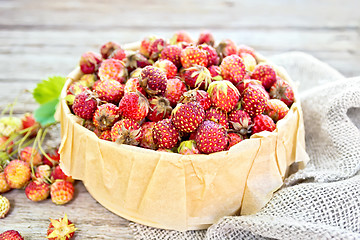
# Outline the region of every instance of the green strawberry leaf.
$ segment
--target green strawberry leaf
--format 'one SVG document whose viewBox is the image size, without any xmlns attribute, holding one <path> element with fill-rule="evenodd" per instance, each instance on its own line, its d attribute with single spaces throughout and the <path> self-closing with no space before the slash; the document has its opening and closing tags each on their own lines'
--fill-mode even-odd
<svg viewBox="0 0 360 240">
<path fill-rule="evenodd" d="M 59 98 L 62 89 L 66 81 L 66 78 L 61 76 L 52 76 L 45 80 L 43 80 L 37 84 L 36 88 L 33 91 L 33 97 L 39 104 L 43 104 Z"/>
<path fill-rule="evenodd" d="M 34 117 L 38 123 L 39 122 L 42 126 L 49 124 L 57 123 L 54 117 L 54 115 L 56 111 L 57 104 L 59 103 L 59 99 L 57 98 L 56 98 L 52 100 L 40 105 L 35 111 L 34 113 Z"/>
</svg>

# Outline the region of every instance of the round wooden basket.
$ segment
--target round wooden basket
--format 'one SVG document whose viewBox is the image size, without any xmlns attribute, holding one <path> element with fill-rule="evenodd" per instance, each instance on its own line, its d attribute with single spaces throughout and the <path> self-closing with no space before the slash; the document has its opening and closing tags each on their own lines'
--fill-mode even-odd
<svg viewBox="0 0 360 240">
<path fill-rule="evenodd" d="M 277 122 L 275 131 L 258 133 L 232 147 L 229 151 L 220 152 L 207 155 L 183 155 L 172 153 L 155 151 L 133 146 L 119 144 L 99 139 L 95 134 L 81 125 L 83 120 L 72 114 L 65 100 L 66 90 L 73 81 L 77 81 L 83 75 L 77 67 L 68 77 L 62 92 L 58 118 L 61 122 L 61 130 L 62 142 L 60 149 L 61 159 L 61 168 L 75 179 L 82 180 L 88 191 L 98 202 L 111 211 L 120 216 L 132 221 L 153 227 L 183 231 L 188 230 L 205 229 L 223 216 L 254 213 L 261 209 L 269 200 L 274 192 L 282 186 L 284 178 L 288 175 L 290 166 L 301 168 L 307 163 L 308 157 L 305 151 L 304 130 L 302 113 L 300 103 L 295 90 L 295 100 L 285 118 Z M 278 75 L 294 86 L 283 68 L 274 66 Z M 131 44 L 125 47 L 131 49 L 137 48 L 137 44 Z M 262 56 L 257 55 L 258 62 L 266 61 Z"/>
</svg>

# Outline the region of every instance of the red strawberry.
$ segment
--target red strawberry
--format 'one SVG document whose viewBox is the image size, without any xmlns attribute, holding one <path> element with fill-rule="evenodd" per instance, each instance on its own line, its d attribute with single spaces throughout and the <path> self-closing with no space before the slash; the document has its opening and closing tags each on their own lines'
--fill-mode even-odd
<svg viewBox="0 0 360 240">
<path fill-rule="evenodd" d="M 268 100 L 267 106 L 266 106 L 264 114 L 265 114 L 269 116 L 276 122 L 279 120 L 280 120 L 285 117 L 289 110 L 288 106 L 283 102 L 281 100 L 275 99 L 272 99 Z"/>
<path fill-rule="evenodd" d="M 181 142 L 179 147 L 178 148 L 178 153 L 183 155 L 187 155 L 200 154 L 200 152 L 196 145 L 196 144 L 195 140 L 189 140 Z"/>
<path fill-rule="evenodd" d="M 224 127 L 219 124 L 212 121 L 206 120 L 199 126 L 196 136 L 196 141 L 198 149 L 203 153 L 208 154 L 212 153 L 226 150 L 228 145 L 228 138 L 227 133 Z"/>
<path fill-rule="evenodd" d="M 131 92 L 124 95 L 119 104 L 119 108 L 121 113 L 123 117 L 132 119 L 139 122 L 143 120 L 148 114 L 149 110 L 149 105 L 148 101 L 144 95 L 143 95 L 139 92 Z"/>
<path fill-rule="evenodd" d="M 167 79 L 167 86 L 165 94 L 165 97 L 169 100 L 172 107 L 176 106 L 177 102 L 180 100 L 181 96 L 185 93 L 187 89 L 185 85 L 180 79 L 177 78 Z"/>
<path fill-rule="evenodd" d="M 169 45 L 164 48 L 160 55 L 160 59 L 165 59 L 169 60 L 174 63 L 174 65 L 178 67 L 179 69 L 181 66 L 181 62 L 180 57 L 182 49 L 178 46 L 174 45 Z"/>
<path fill-rule="evenodd" d="M 147 117 L 150 121 L 155 122 L 159 121 L 170 116 L 172 109 L 169 100 L 163 97 L 154 97 L 156 98 L 149 99 L 150 105 L 150 109 L 148 114 Z"/>
<path fill-rule="evenodd" d="M 93 119 L 93 120 L 95 127 L 102 131 L 106 130 L 111 129 L 114 123 L 118 121 L 120 117 L 120 112 L 119 108 L 115 105 L 111 103 L 105 103 L 107 104 L 100 105 L 95 112 Z"/>
<path fill-rule="evenodd" d="M 240 91 L 238 92 L 242 95 L 244 90 L 250 85 L 255 85 L 262 86 L 262 85 L 261 81 L 256 80 L 252 79 L 243 79 L 240 83 L 236 85 L 236 88 Z M 264 91 L 266 91 L 265 89 L 264 87 Z"/>
<path fill-rule="evenodd" d="M 265 89 L 270 89 L 270 88 L 276 81 L 276 73 L 274 69 L 269 65 L 257 65 L 254 70 L 251 74 L 251 78 L 257 80 L 261 81 Z"/>
<path fill-rule="evenodd" d="M 89 92 L 85 91 L 77 95 L 74 100 L 72 107 L 73 112 L 78 116 L 83 119 L 88 120 L 92 119 L 95 111 L 96 111 L 97 107 L 97 99 L 96 101 L 94 95 Z"/>
<path fill-rule="evenodd" d="M 165 119 L 155 123 L 153 130 L 153 136 L 155 143 L 159 146 L 157 147 L 162 148 L 169 149 L 175 147 L 179 140 L 179 133 L 178 131 L 173 124 L 172 124 L 170 119 Z"/>
<path fill-rule="evenodd" d="M 40 126 L 41 125 L 37 122 L 36 121 L 34 117 L 31 113 L 25 113 L 21 119 L 22 123 L 22 129 L 32 129 L 31 132 L 30 136 L 34 137 L 36 134 Z"/>
<path fill-rule="evenodd" d="M 260 114 L 253 118 L 254 124 L 254 125 L 252 128 L 252 133 L 254 134 L 263 131 L 267 131 L 271 132 L 275 130 L 276 126 L 274 122 L 269 116 L 261 114 Z"/>
<path fill-rule="evenodd" d="M 74 235 L 76 230 L 75 225 L 69 220 L 68 219 L 66 213 L 64 217 L 57 220 L 51 219 L 50 220 L 51 224 L 50 222 L 47 232 L 47 239 L 52 240 L 68 240 L 72 239 Z"/>
<path fill-rule="evenodd" d="M 210 73 L 208 69 L 205 67 L 197 65 L 195 65 L 192 67 L 184 69 L 183 73 L 181 75 L 182 80 L 184 81 L 186 85 L 193 89 L 194 88 L 196 88 L 207 89 L 210 83 L 212 82 L 212 78 Z"/>
<path fill-rule="evenodd" d="M 159 69 L 152 66 L 148 66 L 144 68 L 143 68 L 141 72 L 141 79 L 139 79 L 141 87 L 143 87 L 145 91 L 151 95 L 164 95 L 166 91 L 167 78 L 165 73 Z"/>
<path fill-rule="evenodd" d="M 137 68 L 143 68 L 149 65 L 151 65 L 150 61 L 144 56 L 138 52 L 131 52 L 129 53 L 128 53 L 127 57 L 125 60 L 125 65 L 129 73 L 130 72 L 131 72 Z"/>
<path fill-rule="evenodd" d="M 207 110 L 205 114 L 205 120 L 210 120 L 220 124 L 221 125 L 226 129 L 230 128 L 229 127 L 228 117 L 227 117 L 226 113 L 222 110 L 218 108 L 211 108 Z"/>
<path fill-rule="evenodd" d="M 210 108 L 211 104 L 210 96 L 209 95 L 206 91 L 193 89 L 194 90 L 190 90 L 184 93 L 182 98 L 181 101 L 182 102 L 184 103 L 189 102 L 196 102 L 201 106 L 202 106 L 204 110 L 206 110 Z"/>
<path fill-rule="evenodd" d="M 241 57 L 242 54 L 245 53 L 252 55 L 252 57 L 256 59 L 255 50 L 252 48 L 246 45 L 238 45 L 237 48 L 238 49 L 237 54 Z"/>
<path fill-rule="evenodd" d="M 138 91 L 144 95 L 145 96 L 146 96 L 146 92 L 145 91 L 140 85 L 139 79 L 138 77 L 134 77 L 129 79 L 128 79 L 125 85 L 124 89 L 124 93 L 126 94 L 130 92 L 134 92 Z"/>
<path fill-rule="evenodd" d="M 39 152 L 35 149 L 29 146 L 27 147 L 26 147 L 20 151 L 20 159 L 30 164 L 32 163 L 34 165 L 40 165 L 42 162 L 42 157 Z"/>
<path fill-rule="evenodd" d="M 208 63 L 207 67 L 208 66 L 215 65 L 218 65 L 220 60 L 220 59 L 216 51 L 216 49 L 211 46 L 204 44 L 202 45 L 200 45 L 199 48 L 205 51 L 207 55 Z"/>
<path fill-rule="evenodd" d="M 141 131 L 142 137 L 139 145 L 144 148 L 152 149 L 156 149 L 157 147 L 154 141 L 153 134 L 153 129 L 155 125 L 155 122 L 144 122 L 141 126 Z"/>
<path fill-rule="evenodd" d="M 268 99 L 261 86 L 251 85 L 250 85 L 243 91 L 241 102 L 242 100 L 242 106 L 243 110 L 247 112 L 251 117 L 255 117 L 255 116 L 263 113 L 265 109 L 267 102 Z"/>
<path fill-rule="evenodd" d="M 115 59 L 105 59 L 101 64 L 98 75 L 101 81 L 108 80 L 115 80 L 121 83 L 125 83 L 127 76 L 127 72 L 123 62 L 119 60 Z"/>
<path fill-rule="evenodd" d="M 51 158 L 49 159 L 45 156 L 43 156 L 43 163 L 51 167 L 53 167 L 53 166 L 58 164 L 60 160 L 60 155 L 58 151 L 58 149 L 55 149 L 51 151 L 46 154 Z"/>
<path fill-rule="evenodd" d="M 239 84 L 243 79 L 246 73 L 246 71 L 245 66 L 243 61 L 239 56 L 235 55 L 231 55 L 224 58 L 220 66 L 222 75 L 224 79 L 229 80 L 235 86 Z"/>
<path fill-rule="evenodd" d="M 167 44 L 165 40 L 161 38 L 158 38 L 151 43 L 149 47 L 149 58 L 154 61 L 156 61 L 158 59 L 161 52 L 166 46 Z"/>
<path fill-rule="evenodd" d="M 74 187 L 72 183 L 64 180 L 58 179 L 51 185 L 50 190 L 51 200 L 56 204 L 60 205 L 65 204 L 72 200 L 74 195 Z"/>
<path fill-rule="evenodd" d="M 150 57 L 150 46 L 156 39 L 156 37 L 154 36 L 149 36 L 145 38 L 141 41 L 141 43 L 139 48 L 139 52 L 143 55 L 148 58 Z"/>
<path fill-rule="evenodd" d="M 248 113 L 244 111 L 239 109 L 240 110 L 235 110 L 231 112 L 230 113 L 228 117 L 232 127 L 234 129 L 240 134 L 244 136 L 246 136 L 249 132 L 250 134 L 250 129 L 252 126 L 253 125 L 252 120 Z"/>
<path fill-rule="evenodd" d="M 24 239 L 20 234 L 18 231 L 13 230 L 9 230 L 7 231 L 6 231 L 0 234 L 0 240 L 24 240 Z"/>
<path fill-rule="evenodd" d="M 278 77 L 274 85 L 273 83 L 273 87 L 272 85 L 269 92 L 271 98 L 274 98 L 283 101 L 289 108 L 291 105 L 294 101 L 294 93 L 292 87 L 285 81 L 282 78 Z"/>
<path fill-rule="evenodd" d="M 181 58 L 181 63 L 184 68 L 189 68 L 193 66 L 194 65 L 199 65 L 205 67 L 208 65 L 207 53 L 199 48 L 194 46 L 189 46 L 187 47 L 181 51 L 180 60 Z"/>
<path fill-rule="evenodd" d="M 82 55 L 80 59 L 80 63 L 79 63 L 81 71 L 85 74 L 89 74 L 93 73 L 97 70 L 98 66 L 101 62 L 101 56 L 93 52 L 87 52 L 83 54 Z"/>
<path fill-rule="evenodd" d="M 198 45 L 205 44 L 212 46 L 214 46 L 215 41 L 214 38 L 213 34 L 212 33 L 208 31 L 203 31 L 205 32 L 200 33 L 199 38 L 197 43 Z"/>
<path fill-rule="evenodd" d="M 231 82 L 230 82 L 226 80 L 221 80 L 223 81 L 215 81 L 211 83 L 208 89 L 208 93 L 209 93 L 212 104 L 212 106 L 222 109 L 223 111 L 228 112 L 234 109 L 238 101 L 239 101 L 240 95 L 238 91 Z"/>
<path fill-rule="evenodd" d="M 173 111 L 172 114 L 172 122 L 173 124 L 176 128 L 177 129 L 182 132 L 189 133 L 194 132 L 197 128 L 203 121 L 205 117 L 205 112 L 203 108 L 198 103 L 194 102 L 190 102 L 183 104 L 179 103 Z"/>
<path fill-rule="evenodd" d="M 159 60 L 155 62 L 153 66 L 158 68 L 164 71 L 168 79 L 173 78 L 176 76 L 177 72 L 177 68 L 174 63 L 173 63 L 169 60 L 165 59 L 163 60 Z"/>
<path fill-rule="evenodd" d="M 221 69 L 219 66 L 213 65 L 209 67 L 208 70 L 209 70 L 213 80 L 223 80 L 222 76 Z"/>
<path fill-rule="evenodd" d="M 111 58 L 110 56 L 112 55 L 114 51 L 121 48 L 119 44 L 109 41 L 111 42 L 108 42 L 101 46 L 100 50 L 101 56 L 102 54 L 103 59 Z"/>
<path fill-rule="evenodd" d="M 111 130 L 106 130 L 104 131 L 100 134 L 99 138 L 103 140 L 112 141 L 111 132 Z"/>
<path fill-rule="evenodd" d="M 10 190 L 11 188 L 7 182 L 5 177 L 5 173 L 4 172 L 0 172 L 0 193 L 4 193 Z"/>
<path fill-rule="evenodd" d="M 240 135 L 236 133 L 231 132 L 229 133 L 228 134 L 229 140 L 229 144 L 228 149 L 229 149 L 233 146 L 242 141 L 243 139 L 242 135 Z"/>
<path fill-rule="evenodd" d="M 41 201 L 47 199 L 50 193 L 50 188 L 48 184 L 43 182 L 41 182 L 33 181 L 29 183 L 25 189 L 25 193 L 28 199 L 32 201 Z"/>
<path fill-rule="evenodd" d="M 31 177 L 31 171 L 30 167 L 28 163 L 20 160 L 13 160 L 5 167 L 4 171 L 5 177 L 8 184 L 11 188 L 14 188 L 19 189 L 24 187 L 29 181 Z"/>
<path fill-rule="evenodd" d="M 113 142 L 116 142 L 120 144 L 137 145 L 138 145 L 141 139 L 141 131 L 139 123 L 134 120 L 125 118 L 115 123 L 111 130 L 111 137 Z"/>
<path fill-rule="evenodd" d="M 59 165 L 57 166 L 53 169 L 53 170 L 51 174 L 51 178 L 54 180 L 58 180 L 59 179 L 64 180 L 70 182 L 74 182 L 74 179 L 70 176 L 66 175 L 62 170 Z"/>
<path fill-rule="evenodd" d="M 226 57 L 237 53 L 237 47 L 233 41 L 229 39 L 228 39 L 221 41 L 216 48 L 217 52 L 218 52 L 218 56 L 222 59 Z"/>
<path fill-rule="evenodd" d="M 181 31 L 176 32 L 171 39 L 171 42 L 175 44 L 176 43 L 184 42 L 188 43 L 192 43 L 193 41 L 190 36 L 186 31 L 181 30 Z"/>
</svg>

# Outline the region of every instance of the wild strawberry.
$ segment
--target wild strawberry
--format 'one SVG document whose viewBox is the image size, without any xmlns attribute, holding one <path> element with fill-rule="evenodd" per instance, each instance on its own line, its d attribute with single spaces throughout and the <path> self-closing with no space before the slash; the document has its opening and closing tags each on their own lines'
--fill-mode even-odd
<svg viewBox="0 0 360 240">
<path fill-rule="evenodd" d="M 41 201 L 47 199 L 50 193 L 50 188 L 48 184 L 43 182 L 41 182 L 33 181 L 29 183 L 25 189 L 25 193 L 28 199 L 32 201 Z"/>
<path fill-rule="evenodd" d="M 101 133 L 99 137 L 99 138 L 103 140 L 112 141 L 111 132 L 111 128 L 110 130 L 106 130 Z"/>
<path fill-rule="evenodd" d="M 11 135 L 22 128 L 22 123 L 20 118 L 9 116 L 11 117 L 4 117 L 0 118 L 0 134 L 1 136 L 10 137 L 10 135 Z"/>
<path fill-rule="evenodd" d="M 150 149 L 156 149 L 157 147 L 154 141 L 153 134 L 153 129 L 155 125 L 155 122 L 144 122 L 141 126 L 142 137 L 139 145 L 142 147 Z"/>
<path fill-rule="evenodd" d="M 245 66 L 243 61 L 239 56 L 235 55 L 231 55 L 224 58 L 220 66 L 222 75 L 224 79 L 229 80 L 235 86 L 240 83 L 243 79 L 246 73 L 246 71 Z"/>
<path fill-rule="evenodd" d="M 156 61 L 158 59 L 161 52 L 167 44 L 165 40 L 161 38 L 158 38 L 151 43 L 149 47 L 149 58 L 154 61 Z"/>
<path fill-rule="evenodd" d="M 6 213 L 7 214 L 10 209 L 10 204 L 9 200 L 5 197 L 0 195 L 0 219 L 5 217 Z M 1 237 L 1 234 L 0 236 Z M 1 239 L 3 238 L 0 238 Z"/>
<path fill-rule="evenodd" d="M 38 151 L 38 150 L 35 149 L 29 146 L 27 147 L 26 147 L 20 151 L 20 159 L 30 164 L 32 163 L 32 164 L 36 166 L 41 164 L 42 162 L 42 157 Z"/>
<path fill-rule="evenodd" d="M 206 120 L 199 126 L 196 136 L 196 141 L 198 149 L 203 153 L 208 154 L 212 153 L 226 150 L 228 145 L 228 138 L 227 133 L 224 127 L 219 124 L 212 121 Z"/>
<path fill-rule="evenodd" d="M 123 62 L 119 60 L 115 59 L 105 59 L 101 64 L 99 68 L 99 72 L 98 75 L 101 81 L 108 80 L 115 80 L 121 83 L 125 83 L 127 76 L 127 72 Z"/>
<path fill-rule="evenodd" d="M 196 144 L 195 140 L 189 140 L 181 142 L 178 148 L 178 153 L 184 155 L 200 154 L 200 152 L 196 145 Z"/>
<path fill-rule="evenodd" d="M 59 179 L 52 183 L 52 184 L 50 188 L 50 194 L 52 202 L 59 205 L 65 204 L 72 200 L 74 195 L 74 187 L 72 183 L 64 180 Z"/>
<path fill-rule="evenodd" d="M 9 230 L 7 231 L 6 231 L 0 234 L 0 239 L 3 240 L 24 240 L 24 239 L 18 231 L 13 230 Z"/>
<path fill-rule="evenodd" d="M 238 92 L 242 95 L 244 90 L 250 85 L 255 85 L 263 87 L 261 81 L 256 80 L 252 79 L 243 79 L 240 83 L 236 85 L 236 88 L 240 91 Z M 265 89 L 264 87 L 264 91 L 266 91 Z"/>
<path fill-rule="evenodd" d="M 252 55 L 253 58 L 256 59 L 255 50 L 252 48 L 246 45 L 238 45 L 237 48 L 237 54 L 241 57 L 242 54 L 244 53 Z"/>
<path fill-rule="evenodd" d="M 57 180 L 59 179 L 64 180 L 70 182 L 74 182 L 74 179 L 70 176 L 66 175 L 62 170 L 59 165 L 55 167 L 51 173 L 51 179 L 53 180 Z"/>
<path fill-rule="evenodd" d="M 184 81 L 186 85 L 193 89 L 194 88 L 196 88 L 207 89 L 209 85 L 212 81 L 212 78 L 210 73 L 208 69 L 205 67 L 197 65 L 194 65 L 194 66 L 184 69 L 183 73 L 181 75 L 182 80 Z"/>
<path fill-rule="evenodd" d="M 73 105 L 74 100 L 77 95 L 85 91 L 90 91 L 90 89 L 79 82 L 73 82 L 69 87 L 67 91 L 66 102 L 67 100 L 68 105 Z"/>
<path fill-rule="evenodd" d="M 11 188 L 14 188 L 19 189 L 24 187 L 29 181 L 31 177 L 31 170 L 29 164 L 26 162 L 19 160 L 15 159 L 17 160 L 13 160 L 5 167 L 4 171 L 6 180 L 8 184 Z"/>
<path fill-rule="evenodd" d="M 268 131 L 271 132 L 275 130 L 276 126 L 274 122 L 269 116 L 261 114 L 260 114 L 253 118 L 254 124 L 254 125 L 252 128 L 252 132 L 253 134 L 264 131 Z"/>
<path fill-rule="evenodd" d="M 78 116 L 83 119 L 88 120 L 92 119 L 95 112 L 97 108 L 97 101 L 92 93 L 86 91 L 77 95 L 74 100 L 72 107 L 73 112 Z"/>
<path fill-rule="evenodd" d="M 194 90 L 190 90 L 184 93 L 182 99 L 180 100 L 182 103 L 191 102 L 196 102 L 201 106 L 202 106 L 204 110 L 206 110 L 210 108 L 211 104 L 210 96 L 209 95 L 206 91 L 193 89 Z"/>
<path fill-rule="evenodd" d="M 32 129 L 31 132 L 30 136 L 34 137 L 36 134 L 40 126 L 41 125 L 37 122 L 36 121 L 34 117 L 31 113 L 25 113 L 21 119 L 22 123 L 22 129 Z"/>
<path fill-rule="evenodd" d="M 250 85 L 244 90 L 242 97 L 241 102 L 242 100 L 242 106 L 243 110 L 247 112 L 250 116 L 250 117 L 254 117 L 264 112 L 267 102 L 268 98 L 261 87 L 262 86 Z"/>
<path fill-rule="evenodd" d="M 184 93 L 185 93 L 187 89 L 185 85 L 180 79 L 177 78 L 167 79 L 167 86 L 165 94 L 165 97 L 169 100 L 172 107 L 175 107 L 177 103 L 180 99 L 183 94 Z"/>
<path fill-rule="evenodd" d="M 65 214 L 64 218 L 60 218 L 57 220 L 54 219 L 50 219 L 51 224 L 50 222 L 47 232 L 47 239 L 52 240 L 68 240 L 72 239 L 75 233 L 76 229 L 74 224 L 69 220 L 68 219 L 67 215 Z"/>
<path fill-rule="evenodd" d="M 270 89 L 270 88 L 276 81 L 276 73 L 274 69 L 269 65 L 257 65 L 254 70 L 251 74 L 251 78 L 257 80 L 261 81 L 263 86 L 266 88 L 264 89 Z"/>
<path fill-rule="evenodd" d="M 246 53 L 241 53 L 239 56 L 242 58 L 245 66 L 246 71 L 249 72 L 253 72 L 256 66 L 257 66 L 257 62 L 255 58 L 250 54 Z"/>
<path fill-rule="evenodd" d="M 275 99 L 269 99 L 267 103 L 264 114 L 268 115 L 270 117 L 276 122 L 280 120 L 285 117 L 289 110 L 288 106 L 283 102 L 281 100 Z"/>
<path fill-rule="evenodd" d="M 160 55 L 160 59 L 166 59 L 174 63 L 174 65 L 178 68 L 182 67 L 181 66 L 181 61 L 180 57 L 182 49 L 178 46 L 174 45 L 169 45 L 164 48 Z"/>
<path fill-rule="evenodd" d="M 205 51 L 207 55 L 208 62 L 207 66 L 216 65 L 218 65 L 220 60 L 220 59 L 216 51 L 216 49 L 211 46 L 204 44 L 205 45 L 200 45 L 199 48 Z"/>
<path fill-rule="evenodd" d="M 150 46 L 156 39 L 156 37 L 154 36 L 149 36 L 145 38 L 141 41 L 139 49 L 139 52 L 143 55 L 148 58 L 150 57 Z"/>
<path fill-rule="evenodd" d="M 229 133 L 228 134 L 229 140 L 229 144 L 228 149 L 229 149 L 233 146 L 242 141 L 243 139 L 242 135 L 240 135 L 236 133 L 231 132 Z"/>
<path fill-rule="evenodd" d="M 212 106 L 222 109 L 223 111 L 228 112 L 234 109 L 236 105 L 239 100 L 240 95 L 238 91 L 231 82 L 230 82 L 226 80 L 221 80 L 223 81 L 215 81 L 211 83 L 209 87 L 207 92 L 209 93 L 212 104 Z"/>
<path fill-rule="evenodd" d="M 208 70 L 209 70 L 212 77 L 212 80 L 217 80 L 215 81 L 223 80 L 222 76 L 221 69 L 219 66 L 213 65 L 209 67 L 208 66 Z"/>
<path fill-rule="evenodd" d="M 100 99 L 107 102 L 115 104 L 118 104 L 121 98 L 123 97 L 124 93 L 124 87 L 125 85 L 118 82 L 119 81 L 111 80 L 104 80 L 97 84 L 95 88 L 93 89 Z"/>
<path fill-rule="evenodd" d="M 102 131 L 110 129 L 116 121 L 117 122 L 120 118 L 120 112 L 119 108 L 115 105 L 111 103 L 105 103 L 107 104 L 100 105 L 95 112 L 93 119 L 93 120 L 95 127 Z"/>
<path fill-rule="evenodd" d="M 218 54 L 218 55 L 221 59 L 226 58 L 224 57 L 229 56 L 237 53 L 237 47 L 233 41 L 229 39 L 227 39 L 222 41 L 217 45 L 216 49 Z"/>
<path fill-rule="evenodd" d="M 152 66 L 148 66 L 144 68 L 143 68 L 141 72 L 141 78 L 139 79 L 141 87 L 143 87 L 145 91 L 151 95 L 164 95 L 166 91 L 166 87 L 167 81 L 166 74 L 161 70 Z"/>
<path fill-rule="evenodd" d="M 125 118 L 115 123 L 113 127 L 111 129 L 111 137 L 113 142 L 116 142 L 120 144 L 137 145 L 138 145 L 141 139 L 142 135 L 141 136 L 141 131 L 139 123 L 132 119 L 129 119 Z"/>
<path fill-rule="evenodd" d="M 170 116 L 172 109 L 169 100 L 163 97 L 154 97 L 156 98 L 149 99 L 150 105 L 150 109 L 148 114 L 147 117 L 150 121 L 155 122 L 159 121 Z"/>
<path fill-rule="evenodd" d="M 275 83 L 271 87 L 269 93 L 271 98 L 274 98 L 283 101 L 289 108 L 291 105 L 294 101 L 294 93 L 292 87 L 285 81 L 282 78 L 278 77 Z"/>
<path fill-rule="evenodd" d="M 77 82 L 85 87 L 89 88 L 93 88 L 92 87 L 97 79 L 96 75 L 94 74 L 83 74 L 85 75 L 81 76 L 80 80 L 78 81 Z"/>
<path fill-rule="evenodd" d="M 33 181 L 42 182 L 49 182 L 51 174 L 51 167 L 48 165 L 41 165 L 36 168 L 35 176 L 32 176 L 33 180 Z"/>
<path fill-rule="evenodd" d="M 4 193 L 10 190 L 11 188 L 7 182 L 5 176 L 4 172 L 0 172 L 0 193 Z"/>
<path fill-rule="evenodd" d="M 81 71 L 85 74 L 89 74 L 93 73 L 97 70 L 98 66 L 101 62 L 101 56 L 93 52 L 87 52 L 83 54 L 82 55 L 80 59 L 80 63 L 79 63 Z"/>
<path fill-rule="evenodd" d="M 157 147 L 162 148 L 169 149 L 175 147 L 179 140 L 179 133 L 178 131 L 173 124 L 172 124 L 170 119 L 165 119 L 155 123 L 153 130 L 153 136 L 155 143 L 159 146 Z"/>
<path fill-rule="evenodd" d="M 134 92 L 138 91 L 144 95 L 145 96 L 146 96 L 146 92 L 145 91 L 140 85 L 139 78 L 137 77 L 132 78 L 128 79 L 125 85 L 124 89 L 124 93 L 126 94 L 130 92 Z"/>
<path fill-rule="evenodd" d="M 162 70 L 166 75 L 167 78 L 174 78 L 176 76 L 177 72 L 177 67 L 169 60 L 163 59 L 165 60 L 159 60 L 155 62 L 153 66 L 158 68 Z"/>
<path fill-rule="evenodd" d="M 199 45 L 204 44 L 206 44 L 210 46 L 214 46 L 215 41 L 214 38 L 213 34 L 212 33 L 208 31 L 203 31 L 205 32 L 200 33 L 197 44 Z"/>
<path fill-rule="evenodd" d="M 143 68 L 149 65 L 151 65 L 150 61 L 144 56 L 138 52 L 131 52 L 129 53 L 128 53 L 126 58 L 125 61 L 125 65 L 129 73 L 130 72 L 131 72 L 138 68 Z"/>
<path fill-rule="evenodd" d="M 189 133 L 194 132 L 203 121 L 205 117 L 205 112 L 203 108 L 198 103 L 194 102 L 190 102 L 183 104 L 179 103 L 175 108 L 172 113 L 172 119 L 171 119 L 173 124 L 176 128 L 177 129 L 182 132 Z"/>
<path fill-rule="evenodd" d="M 105 59 L 110 58 L 110 57 L 116 49 L 117 49 L 121 48 L 119 44 L 111 41 L 109 42 L 108 42 L 101 46 L 100 51 L 101 54 L 104 60 Z"/>
<path fill-rule="evenodd" d="M 230 128 L 229 127 L 228 117 L 227 117 L 226 113 L 222 110 L 218 108 L 211 108 L 207 110 L 205 114 L 205 120 L 210 120 L 220 124 L 221 125 L 226 129 Z"/>
<path fill-rule="evenodd" d="M 55 165 L 59 164 L 60 159 L 60 155 L 58 151 L 58 149 L 54 149 L 52 150 L 47 153 L 48 157 L 50 157 L 50 159 L 49 159 L 45 156 L 43 156 L 43 163 L 51 167 L 53 167 Z"/>
<path fill-rule="evenodd" d="M 139 92 L 131 92 L 124 95 L 119 104 L 119 108 L 121 113 L 123 117 L 132 119 L 139 122 L 143 120 L 148 114 L 149 110 L 149 105 L 148 101 L 144 95 L 143 95 Z"/>
<path fill-rule="evenodd" d="M 250 115 L 246 112 L 242 110 L 238 109 L 240 110 L 235 110 L 231 112 L 230 113 L 228 117 L 230 124 L 231 122 L 230 127 L 231 125 L 233 130 L 234 128 L 236 132 L 244 136 L 251 132 L 251 128 L 253 124 Z"/>
<path fill-rule="evenodd" d="M 180 30 L 181 31 L 176 32 L 173 36 L 170 41 L 174 44 L 182 42 L 190 43 L 194 42 L 193 41 L 190 36 L 186 31 Z"/>
<path fill-rule="evenodd" d="M 184 49 L 181 52 L 180 58 L 182 66 L 185 68 L 189 68 L 193 66 L 194 65 L 199 65 L 205 67 L 208 65 L 207 53 L 199 48 L 194 46 L 189 46 Z"/>
</svg>

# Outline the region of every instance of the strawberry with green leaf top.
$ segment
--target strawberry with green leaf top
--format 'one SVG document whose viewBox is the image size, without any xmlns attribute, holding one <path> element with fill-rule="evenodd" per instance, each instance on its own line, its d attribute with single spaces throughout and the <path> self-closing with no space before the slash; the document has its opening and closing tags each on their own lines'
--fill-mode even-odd
<svg viewBox="0 0 360 240">
<path fill-rule="evenodd" d="M 212 81 L 211 73 L 209 71 L 206 67 L 198 65 L 193 65 L 192 67 L 184 69 L 183 73 L 181 75 L 182 80 L 184 81 L 187 86 L 192 89 L 197 88 L 204 89 L 206 90 Z"/>
<path fill-rule="evenodd" d="M 184 68 L 189 68 L 193 66 L 194 65 L 199 65 L 205 67 L 209 64 L 208 63 L 207 53 L 203 50 L 198 47 L 194 46 L 189 46 L 187 47 L 181 51 L 180 60 L 181 58 L 181 63 Z"/>
<path fill-rule="evenodd" d="M 222 109 L 223 111 L 228 112 L 234 109 L 238 101 L 239 101 L 240 95 L 238 91 L 231 82 L 230 82 L 226 80 L 221 80 L 223 81 L 216 81 L 211 83 L 209 87 L 207 92 L 209 93 L 212 104 L 212 106 Z"/>
</svg>

